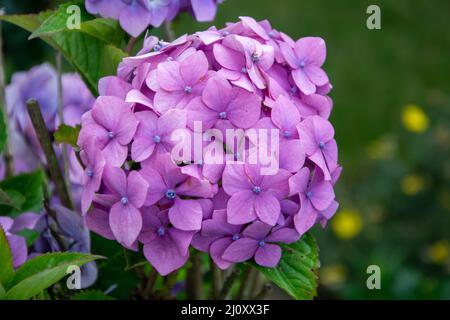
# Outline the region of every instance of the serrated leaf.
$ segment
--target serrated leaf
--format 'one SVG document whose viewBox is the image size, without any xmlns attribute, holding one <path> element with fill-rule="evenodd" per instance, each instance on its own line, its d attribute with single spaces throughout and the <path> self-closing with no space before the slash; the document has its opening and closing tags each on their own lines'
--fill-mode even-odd
<svg viewBox="0 0 450 320">
<path fill-rule="evenodd" d="M 0 153 L 4 151 L 7 141 L 8 138 L 7 129 L 4 117 L 4 113 L 2 112 L 0 112 Z"/>
<path fill-rule="evenodd" d="M 114 298 L 105 294 L 102 292 L 98 290 L 89 290 L 78 293 L 71 297 L 71 300 L 114 300 Z"/>
<path fill-rule="evenodd" d="M 14 273 L 13 264 L 13 259 L 9 244 L 6 237 L 5 233 L 2 227 L 0 225 L 0 284 L 3 284 L 3 287 L 11 279 Z"/>
<path fill-rule="evenodd" d="M 29 37 L 30 40 L 36 38 L 46 36 L 50 36 L 56 33 L 64 31 L 69 30 L 67 26 L 69 20 L 72 14 L 68 12 L 68 8 L 74 5 L 78 6 L 80 10 L 80 23 L 87 21 L 93 18 L 92 16 L 87 13 L 83 6 L 81 1 L 70 1 L 62 4 L 45 19 L 42 23 Z"/>
<path fill-rule="evenodd" d="M 101 18 L 96 18 L 88 13 L 84 7 L 82 1 L 71 1 L 63 4 L 44 20 L 42 24 L 30 35 L 29 39 L 33 39 L 39 37 L 48 37 L 64 31 L 73 32 L 81 32 L 98 39 L 106 43 L 117 46 L 121 45 L 125 38 L 125 34 L 117 20 Z M 78 6 L 80 10 L 80 24 L 79 29 L 69 29 L 67 24 L 71 20 L 72 12 L 68 12 L 68 8 L 74 5 Z"/>
<path fill-rule="evenodd" d="M 60 125 L 57 130 L 54 134 L 54 138 L 56 143 L 59 144 L 64 143 L 62 144 L 67 144 L 73 147 L 74 148 L 78 148 L 77 144 L 78 136 L 81 128 L 80 124 L 75 127 L 70 126 L 66 125 Z"/>
<path fill-rule="evenodd" d="M 99 35 L 103 32 L 99 28 L 105 28 L 105 21 L 97 23 L 91 22 L 85 29 L 75 30 L 67 30 L 52 34 L 48 36 L 43 36 L 42 39 L 54 48 L 62 53 L 65 58 L 76 70 L 81 76 L 94 96 L 98 96 L 97 86 L 99 79 L 105 76 L 116 74 L 117 66 L 120 62 L 127 54 L 117 47 L 113 45 L 98 39 L 95 34 Z M 14 15 L 0 16 L 0 19 L 14 24 L 30 32 L 36 31 L 43 22 L 54 13 L 46 11 L 38 15 Z M 111 31 L 109 33 L 111 36 L 115 31 Z M 97 28 L 95 33 L 93 30 Z"/>
<path fill-rule="evenodd" d="M 104 257 L 86 254 L 65 252 L 61 253 L 52 253 L 39 256 L 28 261 L 17 270 L 12 279 L 8 284 L 5 299 L 10 300 L 27 300 L 37 295 L 44 290 L 57 282 L 67 275 L 67 267 L 74 265 L 81 266 L 87 263 Z"/>
<path fill-rule="evenodd" d="M 15 201 L 19 201 L 18 194 L 19 194 L 25 199 L 21 206 L 20 211 L 14 210 L 7 206 L 0 204 L 0 211 L 3 214 L 7 214 L 14 217 L 22 212 L 30 211 L 37 212 L 42 208 L 43 200 L 43 186 L 46 181 L 45 175 L 40 169 L 32 173 L 21 174 L 16 176 L 10 177 L 0 182 L 0 189 L 4 190 L 12 198 L 16 197 Z"/>
<path fill-rule="evenodd" d="M 265 276 L 294 298 L 300 300 L 313 299 L 317 293 L 318 271 L 319 264 L 318 255 L 318 248 L 315 240 L 310 234 L 305 234 L 298 242 L 288 245 L 281 245 L 283 252 L 281 259 L 277 267 L 273 268 L 265 268 L 260 266 L 256 266 Z"/>
</svg>

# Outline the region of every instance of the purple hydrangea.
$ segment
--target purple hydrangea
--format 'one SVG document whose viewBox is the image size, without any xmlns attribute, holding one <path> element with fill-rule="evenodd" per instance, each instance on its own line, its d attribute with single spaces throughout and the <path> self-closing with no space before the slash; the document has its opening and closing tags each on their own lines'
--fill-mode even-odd
<svg viewBox="0 0 450 320">
<path fill-rule="evenodd" d="M 122 28 L 133 37 L 137 37 L 150 26 L 154 27 L 158 27 L 165 21 L 171 21 L 182 11 L 187 11 L 192 13 L 198 22 L 205 22 L 214 20 L 216 13 L 218 4 L 222 3 L 225 0 L 86 0 L 85 5 L 88 12 L 92 14 L 97 14 L 105 18 L 111 18 L 119 21 Z"/>
<path fill-rule="evenodd" d="M 165 275 L 183 266 L 188 257 L 189 246 L 209 253 L 219 267 L 225 269 L 234 263 L 254 259 L 258 265 L 276 267 L 282 254 L 280 243 L 293 243 L 318 222 L 324 227 L 338 209 L 333 188 L 342 170 L 338 163 L 338 152 L 332 125 L 328 120 L 333 107 L 329 93 L 332 87 L 323 69 L 326 53 L 325 41 L 318 38 L 302 38 L 296 42 L 283 33 L 272 28 L 268 21 L 258 22 L 249 17 L 242 17 L 240 22 L 227 24 L 224 29 L 211 28 L 205 31 L 183 36 L 170 43 L 161 41 L 152 36 L 146 38 L 142 49 L 137 56 L 125 58 L 118 67 L 118 76 L 101 79 L 99 87 L 101 93 L 92 110 L 83 115 L 78 145 L 82 148 L 83 160 L 89 171 L 85 175 L 85 201 L 83 206 L 89 228 L 108 239 L 116 240 L 128 249 L 139 250 L 138 242 L 143 243 L 145 257 L 161 274 Z M 260 132 L 270 132 L 264 145 Z M 264 162 L 265 157 L 275 162 Z"/>
</svg>

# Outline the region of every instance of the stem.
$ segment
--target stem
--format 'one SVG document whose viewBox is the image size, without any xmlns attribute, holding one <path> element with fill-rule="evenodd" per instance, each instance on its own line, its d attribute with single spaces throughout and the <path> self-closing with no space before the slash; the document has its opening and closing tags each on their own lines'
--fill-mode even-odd
<svg viewBox="0 0 450 320">
<path fill-rule="evenodd" d="M 212 259 L 211 257 L 210 260 L 210 267 L 212 282 L 212 288 L 211 295 L 212 299 L 218 299 L 220 294 L 220 290 L 222 283 L 222 275 L 221 271 L 216 265 Z"/>
<path fill-rule="evenodd" d="M 243 299 L 248 288 L 254 271 L 251 267 L 247 267 L 243 275 L 237 296 L 236 295 L 236 299 L 241 300 Z"/>
<path fill-rule="evenodd" d="M 237 279 L 241 272 L 240 273 L 240 269 L 234 269 L 230 275 L 226 278 L 219 297 L 221 300 L 226 299 L 229 293 L 233 286 L 236 279 Z"/>
<path fill-rule="evenodd" d="M 57 215 L 54 210 L 50 208 L 50 202 L 46 187 L 47 186 L 43 186 L 44 194 L 44 207 L 48 215 L 53 219 L 54 223 L 50 223 L 48 224 L 53 237 L 54 237 L 58 244 L 62 252 L 63 251 L 67 251 L 67 247 L 64 240 L 64 237 L 60 235 L 58 231 L 57 222 L 58 224 Z"/>
<path fill-rule="evenodd" d="M 164 32 L 166 37 L 169 42 L 171 42 L 175 40 L 175 34 L 172 28 L 171 22 L 167 21 L 165 21 L 164 24 Z"/>
<path fill-rule="evenodd" d="M 57 76 L 57 84 L 58 106 L 58 117 L 60 125 L 64 125 L 64 112 L 63 97 L 62 74 L 62 56 L 60 52 L 57 52 L 56 56 Z M 64 143 L 61 147 L 62 147 L 62 153 L 64 173 L 64 181 L 67 187 L 69 187 L 69 165 L 67 147 Z"/>
<path fill-rule="evenodd" d="M 201 299 L 202 283 L 202 272 L 201 268 L 202 266 L 201 255 L 194 253 L 191 257 L 191 267 L 188 269 L 186 279 L 186 291 L 188 299 L 197 300 Z"/>
<path fill-rule="evenodd" d="M 15 171 L 14 166 L 14 161 L 11 148 L 9 135 L 10 137 L 9 122 L 7 108 L 6 104 L 5 83 L 4 63 L 3 54 L 2 25 L 0 21 L 0 106 L 3 116 L 6 128 L 7 135 L 5 144 L 4 153 L 6 171 L 5 173 L 6 177 L 13 175 Z M 4 14 L 3 9 L 0 9 L 0 16 Z"/>
<path fill-rule="evenodd" d="M 144 298 L 149 299 L 151 296 L 153 292 L 154 286 L 155 285 L 158 274 L 156 270 L 157 269 L 152 269 L 152 270 L 149 276 L 148 277 L 145 288 L 144 289 Z"/>
<path fill-rule="evenodd" d="M 51 180 L 52 180 L 55 185 L 57 194 L 63 206 L 69 209 L 73 210 L 73 206 L 66 183 L 64 181 L 52 143 L 50 135 L 46 127 L 38 102 L 34 99 L 30 99 L 27 103 L 27 107 L 29 115 L 38 139 L 46 158 Z"/>
<path fill-rule="evenodd" d="M 251 292 L 253 293 L 258 291 L 259 289 L 260 291 L 261 283 L 261 277 L 259 272 L 257 271 L 255 271 L 252 278 L 251 283 L 252 283 L 250 291 Z"/>
<path fill-rule="evenodd" d="M 271 292 L 273 287 L 272 286 L 270 283 L 265 283 L 261 291 L 256 295 L 255 300 L 262 300 Z"/>
<path fill-rule="evenodd" d="M 127 45 L 125 52 L 129 55 L 131 54 L 138 40 L 138 38 L 132 37 L 131 37 Z"/>
</svg>

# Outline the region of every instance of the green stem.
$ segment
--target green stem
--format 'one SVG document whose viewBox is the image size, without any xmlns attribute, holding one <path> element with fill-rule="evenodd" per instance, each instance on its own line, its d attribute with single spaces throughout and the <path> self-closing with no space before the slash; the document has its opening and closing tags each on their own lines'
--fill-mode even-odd
<svg viewBox="0 0 450 320">
<path fill-rule="evenodd" d="M 273 287 L 272 286 L 270 283 L 265 283 L 261 291 L 255 296 L 255 300 L 261 300 L 265 299 L 270 292 L 271 292 Z"/>
<path fill-rule="evenodd" d="M 73 211 L 73 206 L 66 183 L 64 181 L 55 152 L 53 148 L 52 141 L 49 133 L 47 130 L 38 102 L 34 99 L 30 99 L 27 103 L 27 107 L 29 115 L 38 139 L 47 161 L 47 164 L 51 179 L 55 186 L 57 194 L 63 206 Z"/>
<path fill-rule="evenodd" d="M 202 266 L 201 255 L 197 253 L 193 253 L 190 258 L 191 262 L 191 267 L 188 269 L 186 279 L 186 291 L 188 299 L 197 300 L 201 299 L 202 285 Z"/>
<path fill-rule="evenodd" d="M 251 277 L 252 279 L 253 271 L 254 271 L 251 267 L 247 266 L 242 278 L 238 293 L 236 297 L 236 299 L 241 300 L 245 297 L 245 294 L 250 283 Z"/>
<path fill-rule="evenodd" d="M 175 34 L 172 28 L 172 26 L 171 22 L 167 21 L 165 22 L 164 23 L 164 32 L 167 39 L 166 40 L 170 42 L 174 41 L 175 39 Z"/>
<path fill-rule="evenodd" d="M 240 269 L 234 269 L 228 277 L 226 278 L 219 297 L 221 300 L 226 299 L 234 284 L 236 280 L 240 274 L 241 273 Z"/>
<path fill-rule="evenodd" d="M 216 265 L 212 259 L 211 257 L 210 260 L 210 267 L 212 282 L 212 288 L 211 295 L 212 299 L 218 299 L 220 294 L 220 290 L 222 283 L 222 275 L 221 271 Z"/>
</svg>

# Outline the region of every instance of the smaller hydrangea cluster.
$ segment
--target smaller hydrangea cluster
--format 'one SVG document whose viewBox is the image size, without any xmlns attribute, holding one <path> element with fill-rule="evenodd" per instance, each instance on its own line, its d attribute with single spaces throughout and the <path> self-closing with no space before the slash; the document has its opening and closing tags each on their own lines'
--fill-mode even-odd
<svg viewBox="0 0 450 320">
<path fill-rule="evenodd" d="M 86 0 L 86 8 L 89 13 L 94 14 L 98 14 L 103 17 L 119 20 L 121 27 L 129 34 L 134 37 L 138 36 L 150 26 L 158 27 L 165 21 L 171 21 L 177 16 L 180 11 L 187 11 L 192 13 L 198 22 L 205 22 L 214 20 L 216 13 L 218 4 L 222 3 L 225 0 Z"/>
<path fill-rule="evenodd" d="M 30 172 L 37 169 L 40 163 L 44 163 L 45 159 L 27 111 L 26 102 L 33 97 L 39 102 L 45 122 L 49 131 L 54 132 L 59 125 L 58 111 L 57 76 L 56 72 L 50 64 L 43 64 L 34 67 L 30 70 L 13 74 L 11 82 L 6 88 L 6 100 L 9 119 L 12 124 L 10 128 L 10 137 L 16 173 Z M 81 115 L 90 109 L 95 100 L 90 92 L 78 74 L 67 73 L 62 75 L 63 107 L 63 113 L 64 123 L 71 126 L 75 126 L 81 124 Z M 79 199 L 82 181 L 82 169 L 77 160 L 73 151 L 69 149 L 70 176 L 75 200 Z M 0 176 L 4 176 L 4 164 L 3 159 L 0 163 Z"/>
<path fill-rule="evenodd" d="M 214 28 L 188 36 L 183 36 L 171 43 L 163 42 L 153 37 L 147 38 L 138 56 L 125 58 L 119 66 L 118 75 L 102 79 L 99 84 L 100 96 L 90 111 L 83 115 L 78 143 L 81 149 L 81 157 L 85 165 L 82 207 L 89 228 L 108 239 L 116 240 L 128 249 L 137 250 L 142 242 L 145 256 L 161 275 L 165 275 L 183 266 L 188 258 L 190 246 L 209 253 L 219 268 L 226 269 L 232 264 L 253 259 L 261 266 L 272 267 L 277 265 L 282 254 L 280 244 L 295 242 L 316 223 L 325 225 L 338 208 L 333 188 L 341 172 L 333 127 L 327 119 L 332 111 L 331 86 L 327 75 L 322 68 L 326 55 L 325 41 L 320 38 L 308 37 L 295 41 L 283 33 L 272 28 L 268 21 L 258 22 L 249 17 L 241 17 L 241 21 L 231 24 L 220 30 Z M 266 165 L 261 161 L 251 162 L 255 141 L 249 138 L 252 131 L 264 129 L 274 132 L 279 149 L 272 145 L 262 148 L 277 155 L 276 170 L 268 174 L 263 172 Z M 190 148 L 179 150 L 174 138 L 181 132 L 187 134 L 182 146 L 199 144 L 194 137 L 200 133 L 202 151 L 195 155 Z M 246 133 L 238 141 L 216 138 L 230 130 Z M 224 152 L 220 162 L 210 162 L 214 145 Z M 182 160 L 173 158 L 180 151 L 183 155 Z M 210 132 L 218 133 L 213 140 Z"/>
</svg>

